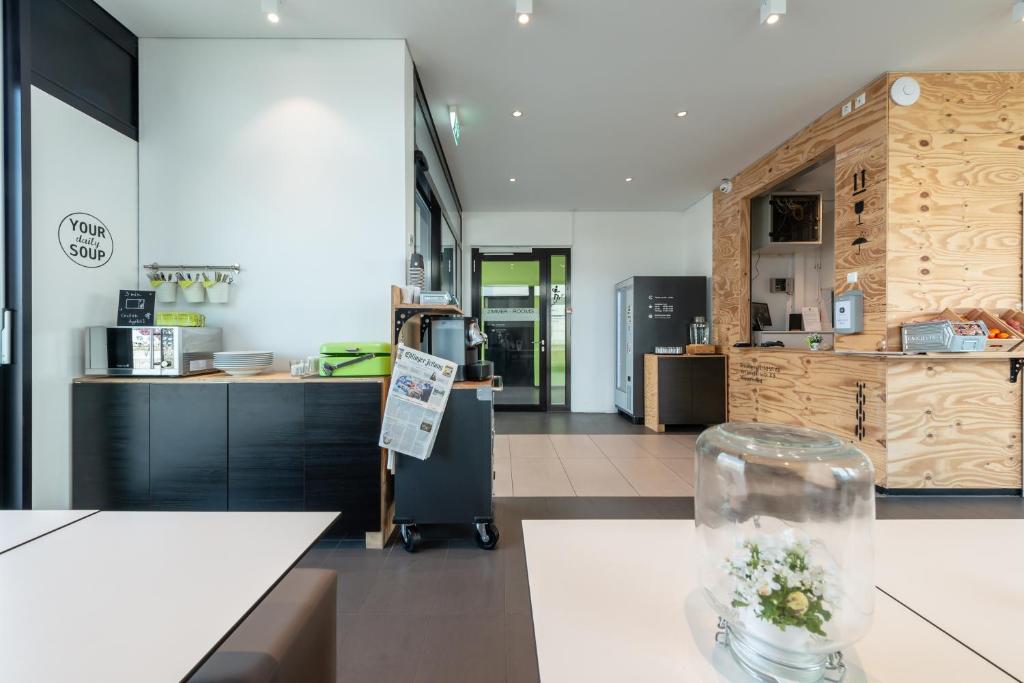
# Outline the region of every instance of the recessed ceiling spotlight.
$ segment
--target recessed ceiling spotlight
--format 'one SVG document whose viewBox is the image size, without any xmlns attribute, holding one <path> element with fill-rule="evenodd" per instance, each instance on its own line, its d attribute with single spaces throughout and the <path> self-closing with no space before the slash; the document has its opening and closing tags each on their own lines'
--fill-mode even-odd
<svg viewBox="0 0 1024 683">
<path fill-rule="evenodd" d="M 533 0 L 516 0 L 516 14 L 517 20 L 520 25 L 527 25 L 531 21 L 533 10 Z"/>
<path fill-rule="evenodd" d="M 517 182 L 517 178 L 513 177 L 510 177 L 509 180 L 510 183 L 515 183 Z"/>
<path fill-rule="evenodd" d="M 686 111 L 679 111 L 676 113 L 676 117 L 681 118 L 683 118 L 687 116 L 688 112 Z"/>
<path fill-rule="evenodd" d="M 760 20 L 761 24 L 773 25 L 778 23 L 783 15 L 785 15 L 787 10 L 787 0 L 761 0 L 760 5 Z"/>
<path fill-rule="evenodd" d="M 276 25 L 280 21 L 279 4 L 279 0 L 262 0 L 262 11 L 269 22 Z"/>
<path fill-rule="evenodd" d="M 630 183 L 634 180 L 633 179 L 632 177 L 626 177 L 625 180 L 625 182 Z"/>
<path fill-rule="evenodd" d="M 519 118 L 523 116 L 523 112 L 520 110 L 516 110 L 512 112 L 512 116 L 516 118 Z"/>
<path fill-rule="evenodd" d="M 1020 0 L 1014 4 L 1013 11 L 1013 19 L 1015 23 L 1024 23 L 1024 0 Z"/>
</svg>

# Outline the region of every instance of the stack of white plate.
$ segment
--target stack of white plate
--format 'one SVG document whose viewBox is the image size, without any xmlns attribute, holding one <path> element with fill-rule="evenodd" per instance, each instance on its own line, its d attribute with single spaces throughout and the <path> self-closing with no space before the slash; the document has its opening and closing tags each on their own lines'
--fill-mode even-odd
<svg viewBox="0 0 1024 683">
<path fill-rule="evenodd" d="M 273 365 L 274 356 L 273 352 L 253 351 L 243 352 L 214 352 L 213 363 L 214 368 L 221 370 L 233 376 L 248 376 L 257 375 Z"/>
</svg>

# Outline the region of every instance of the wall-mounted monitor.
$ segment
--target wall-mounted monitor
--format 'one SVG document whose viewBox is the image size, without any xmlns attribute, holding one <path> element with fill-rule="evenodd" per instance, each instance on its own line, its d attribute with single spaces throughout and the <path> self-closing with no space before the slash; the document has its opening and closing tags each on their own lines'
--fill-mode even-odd
<svg viewBox="0 0 1024 683">
<path fill-rule="evenodd" d="M 770 243 L 821 243 L 822 213 L 822 198 L 820 193 L 773 193 L 769 199 L 771 218 L 769 237 Z"/>
<path fill-rule="evenodd" d="M 772 322 L 769 308 L 767 303 L 757 302 L 750 302 L 751 328 L 754 331 L 761 331 L 771 328 Z"/>
</svg>

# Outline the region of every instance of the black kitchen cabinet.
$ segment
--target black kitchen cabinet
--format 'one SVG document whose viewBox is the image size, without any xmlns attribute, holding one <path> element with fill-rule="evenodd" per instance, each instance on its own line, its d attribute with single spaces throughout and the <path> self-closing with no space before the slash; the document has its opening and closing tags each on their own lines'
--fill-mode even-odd
<svg viewBox="0 0 1024 683">
<path fill-rule="evenodd" d="M 77 380 L 72 386 L 73 405 L 72 506 L 113 510 L 220 510 L 341 511 L 342 516 L 329 533 L 382 532 L 383 503 L 390 480 L 382 470 L 382 452 L 378 446 L 384 383 L 372 377 L 364 381 L 217 381 L 211 378 L 138 380 L 106 378 Z"/>
<path fill-rule="evenodd" d="M 644 386 L 647 397 L 644 413 L 644 423 L 650 428 L 660 432 L 668 425 L 709 425 L 724 422 L 727 418 L 727 386 L 726 357 L 718 355 L 666 355 L 644 354 Z"/>
<path fill-rule="evenodd" d="M 304 507 L 304 453 L 305 449 L 304 402 L 304 385 L 300 383 L 253 383 L 231 383 L 228 388 L 228 509 L 239 511 L 301 511 Z"/>
<path fill-rule="evenodd" d="M 363 531 L 379 531 L 381 522 L 381 459 L 376 437 L 381 423 L 381 389 L 377 383 L 353 384 L 344 391 L 338 391 L 335 386 L 327 383 L 308 383 L 305 392 L 305 423 L 306 445 L 304 469 L 305 503 L 307 511 L 342 511 L 341 519 L 332 527 L 332 532 Z"/>
<path fill-rule="evenodd" d="M 150 499 L 152 508 L 163 510 L 225 510 L 228 502 L 227 419 L 227 384 L 210 384 L 194 385 L 153 383 L 150 387 Z"/>
<path fill-rule="evenodd" d="M 149 510 L 150 462 L 150 385 L 146 383 L 102 384 L 75 385 L 72 398 L 72 440 L 73 458 L 72 505 L 80 509 L 129 510 Z"/>
<path fill-rule="evenodd" d="M 710 358 L 690 363 L 690 385 L 692 389 L 692 399 L 690 421 L 681 424 L 711 425 L 725 422 L 727 418 L 726 371 L 726 358 Z"/>
</svg>

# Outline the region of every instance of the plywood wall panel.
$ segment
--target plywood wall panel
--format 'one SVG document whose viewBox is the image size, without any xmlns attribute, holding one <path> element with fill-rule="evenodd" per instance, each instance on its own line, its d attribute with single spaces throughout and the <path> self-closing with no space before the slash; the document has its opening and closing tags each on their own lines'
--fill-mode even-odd
<svg viewBox="0 0 1024 683">
<path fill-rule="evenodd" d="M 974 73 L 912 74 L 921 83 L 922 97 L 914 106 L 891 106 L 889 141 L 889 198 L 887 275 L 887 323 L 890 346 L 897 348 L 900 323 L 948 307 L 983 307 L 997 310 L 1022 305 L 1021 198 L 1024 184 L 1024 73 Z"/>
<path fill-rule="evenodd" d="M 804 352 L 793 350 L 746 350 L 733 353 L 729 362 L 730 419 L 788 424 L 828 431 L 851 441 L 867 454 L 875 466 L 877 483 L 884 486 L 886 477 L 885 419 L 885 361 L 881 358 L 842 356 L 829 353 Z M 863 397 L 863 438 L 858 433 L 858 394 Z"/>
<path fill-rule="evenodd" d="M 852 149 L 883 139 L 887 107 L 886 78 L 882 77 L 857 92 L 866 92 L 867 104 L 846 117 L 841 116 L 841 104 L 837 105 L 784 143 L 735 176 L 731 194 L 715 192 L 713 215 L 713 330 L 716 342 L 726 348 L 739 341 L 749 341 L 749 285 L 750 247 L 749 200 L 835 152 L 837 148 Z"/>
<path fill-rule="evenodd" d="M 981 306 L 999 310 L 1022 302 L 1022 197 L 1024 190 L 1024 73 L 971 73 L 912 74 L 922 85 L 922 98 L 910 108 L 888 103 L 888 85 L 902 74 L 889 74 L 867 87 L 868 105 L 844 119 L 836 107 L 736 176 L 732 194 L 716 193 L 714 215 L 714 269 L 713 308 L 717 342 L 726 346 L 749 337 L 749 199 L 835 151 L 837 160 L 836 213 L 836 291 L 845 291 L 847 274 L 856 271 L 865 297 L 865 334 L 839 337 L 840 350 L 899 350 L 899 323 L 947 307 Z M 780 422 L 818 428 L 854 439 L 876 464 L 879 484 L 893 488 L 1019 488 L 1021 484 L 1021 385 L 1008 383 L 1006 360 L 980 361 L 945 359 L 939 362 L 790 351 L 742 350 L 730 354 L 730 419 Z M 850 193 L 853 173 L 868 171 L 868 191 L 859 217 Z M 863 437 L 858 436 L 857 394 L 864 400 Z M 858 251 L 850 242 L 863 234 L 870 241 Z"/>
<path fill-rule="evenodd" d="M 972 134 L 1007 132 L 1024 133 L 1024 72 L 946 72 L 944 73 L 890 73 L 890 80 L 909 74 L 922 84 L 920 100 L 912 107 L 900 108 L 913 114 L 893 116 L 892 128 L 893 132 L 908 131 L 925 131 Z"/>
<path fill-rule="evenodd" d="M 888 389 L 887 427 L 888 453 L 888 487 L 896 489 L 937 488 L 997 488 L 1012 489 L 1021 487 L 1021 383 L 1009 383 L 1007 361 L 900 360 L 889 363 L 886 381 Z"/>
<path fill-rule="evenodd" d="M 712 329 L 716 343 L 726 349 L 738 341 L 747 341 L 749 326 L 749 205 L 733 195 L 716 192 L 713 201 L 713 266 L 712 289 Z"/>
<path fill-rule="evenodd" d="M 831 155 L 840 141 L 852 147 L 877 139 L 877 125 L 885 120 L 887 108 L 887 90 L 886 77 L 881 77 L 857 92 L 865 92 L 867 99 L 866 105 L 845 117 L 841 116 L 841 109 L 846 100 L 831 109 L 774 150 L 735 176 L 733 194 L 743 197 L 751 197 L 811 166 L 816 162 Z"/>
<path fill-rule="evenodd" d="M 835 275 L 834 288 L 837 294 L 857 288 L 864 293 L 864 330 L 861 334 L 836 336 L 835 349 L 845 351 L 886 351 L 886 327 L 887 177 L 888 160 L 885 121 L 880 121 L 865 132 L 873 133 L 868 141 L 853 147 L 846 139 L 837 144 L 835 190 Z M 867 239 L 868 244 L 853 246 L 853 242 L 860 237 Z M 857 272 L 857 283 L 848 283 L 848 274 Z"/>
</svg>

